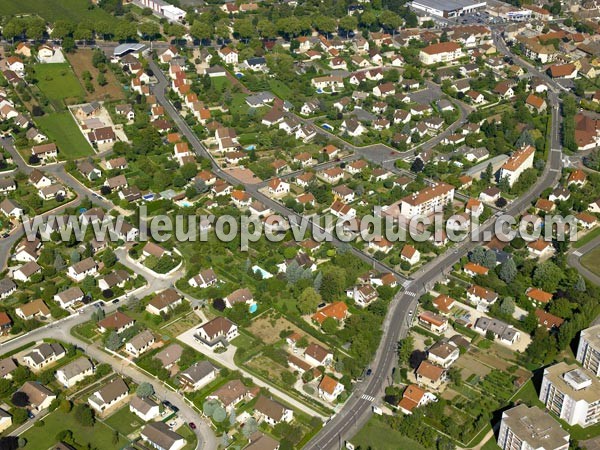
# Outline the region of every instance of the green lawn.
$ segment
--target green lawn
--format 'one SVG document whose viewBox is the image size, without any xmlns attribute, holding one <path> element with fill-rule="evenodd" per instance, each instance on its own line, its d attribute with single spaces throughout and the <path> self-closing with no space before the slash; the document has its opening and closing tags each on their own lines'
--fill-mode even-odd
<svg viewBox="0 0 600 450">
<path fill-rule="evenodd" d="M 416 442 L 404 436 L 398 432 L 392 429 L 376 417 L 372 417 L 369 421 L 351 441 L 354 446 L 366 449 L 370 447 L 375 450 L 396 450 L 400 449 L 425 450 L 425 448 Z"/>
<path fill-rule="evenodd" d="M 579 248 L 591 241 L 597 237 L 600 236 L 600 227 L 597 227 L 597 228 L 588 233 L 580 239 L 573 243 L 573 247 L 575 248 Z"/>
<path fill-rule="evenodd" d="M 231 82 L 228 77 L 224 76 L 222 77 L 217 77 L 211 78 L 212 86 L 214 89 L 220 92 L 225 90 L 227 88 L 231 88 L 232 86 Z"/>
<path fill-rule="evenodd" d="M 117 443 L 113 443 L 113 432 L 107 425 L 97 421 L 93 427 L 82 427 L 75 418 L 73 411 L 67 414 L 63 413 L 59 410 L 56 410 L 44 418 L 44 426 L 40 428 L 34 426 L 21 435 L 27 440 L 26 450 L 47 450 L 55 441 L 55 437 L 60 431 L 69 430 L 73 433 L 74 440 L 78 448 L 86 448 L 89 443 L 92 447 L 101 450 L 113 450 L 118 448 L 122 448 L 128 443 L 122 436 Z"/>
<path fill-rule="evenodd" d="M 81 98 L 85 97 L 85 93 L 77 78 L 68 63 L 63 63 L 59 64 L 36 64 L 34 68 L 37 81 L 37 87 L 52 101 L 56 103 L 61 103 L 64 99 Z"/>
<path fill-rule="evenodd" d="M 481 448 L 481 450 L 497 450 L 501 448 L 497 445 L 495 436 L 492 436 Z"/>
<path fill-rule="evenodd" d="M 75 159 L 94 154 L 91 146 L 80 131 L 69 112 L 61 112 L 59 113 L 54 113 L 39 117 L 35 119 L 38 125 L 44 133 L 48 135 L 49 139 L 57 144 L 59 151 L 59 159 Z"/>
<path fill-rule="evenodd" d="M 285 84 L 279 80 L 269 80 L 269 85 L 273 93 L 278 97 L 282 99 L 288 99 L 293 96 L 291 89 Z"/>
<path fill-rule="evenodd" d="M 144 425 L 144 421 L 134 414 L 128 410 L 130 406 L 126 405 L 105 420 L 106 424 L 113 428 L 118 430 L 122 435 L 128 435 L 138 429 Z"/>
<path fill-rule="evenodd" d="M 0 1 L 0 16 L 14 15 L 19 14 L 37 14 L 52 22 L 58 19 L 69 19 L 75 22 L 79 22 L 85 19 L 92 21 L 105 20 L 115 20 L 110 14 L 97 7 L 89 8 L 90 2 L 87 0 L 53 0 L 50 8 L 47 0 L 21 0 L 17 1 Z"/>
<path fill-rule="evenodd" d="M 533 406 L 537 406 L 543 409 L 545 405 L 539 399 L 538 394 L 533 384 L 532 380 L 528 380 L 521 388 L 516 395 L 514 400 L 518 399 L 529 405 Z"/>
<path fill-rule="evenodd" d="M 586 254 L 581 258 L 581 263 L 588 269 L 596 275 L 600 276 L 600 245 L 594 249 Z"/>
</svg>

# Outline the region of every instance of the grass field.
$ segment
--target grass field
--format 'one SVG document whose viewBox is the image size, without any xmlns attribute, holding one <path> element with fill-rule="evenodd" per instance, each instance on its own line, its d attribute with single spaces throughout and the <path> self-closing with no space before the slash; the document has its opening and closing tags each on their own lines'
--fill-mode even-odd
<svg viewBox="0 0 600 450">
<path fill-rule="evenodd" d="M 107 425 L 97 421 L 93 427 L 84 427 L 79 424 L 76 419 L 73 411 L 67 414 L 63 413 L 59 410 L 55 411 L 43 418 L 44 426 L 40 428 L 34 426 L 21 435 L 27 440 L 27 448 L 33 450 L 46 450 L 53 443 L 56 435 L 63 430 L 70 430 L 76 443 L 78 448 L 86 448 L 89 443 L 92 447 L 101 450 L 113 450 L 117 448 L 122 448 L 128 443 L 123 437 L 119 437 L 119 441 L 114 444 L 113 439 L 114 433 Z"/>
<path fill-rule="evenodd" d="M 293 93 L 289 87 L 281 81 L 277 80 L 269 80 L 269 85 L 273 93 L 277 96 L 282 99 L 288 99 L 293 97 Z"/>
<path fill-rule="evenodd" d="M 594 249 L 590 252 L 584 255 L 581 259 L 581 263 L 588 269 L 596 275 L 600 276 L 600 246 Z"/>
<path fill-rule="evenodd" d="M 493 435 L 481 448 L 481 450 L 497 450 L 501 448 L 496 444 L 496 439 Z"/>
<path fill-rule="evenodd" d="M 50 141 L 54 142 L 58 145 L 60 159 L 75 159 L 90 155 L 94 153 L 92 148 L 80 131 L 69 112 L 51 113 L 50 114 L 36 118 L 37 124 L 41 129 L 48 136 Z"/>
<path fill-rule="evenodd" d="M 78 49 L 76 52 L 66 55 L 77 77 L 81 80 L 83 79 L 83 72 L 88 71 L 92 76 L 92 84 L 94 87 L 94 92 L 85 94 L 88 101 L 95 100 L 113 100 L 122 99 L 124 95 L 122 88 L 112 71 L 108 70 L 104 75 L 107 82 L 105 86 L 100 86 L 97 81 L 99 70 L 93 66 L 92 61 L 93 49 Z"/>
<path fill-rule="evenodd" d="M 575 248 L 579 248 L 591 241 L 597 237 L 600 236 L 600 227 L 597 228 L 589 232 L 584 236 L 573 243 L 573 247 Z"/>
<path fill-rule="evenodd" d="M 90 9 L 88 7 L 90 3 L 86 0 L 53 0 L 50 8 L 46 0 L 21 0 L 17 1 L 0 1 L 0 16 L 14 15 L 19 14 L 37 14 L 48 20 L 53 22 L 57 19 L 69 19 L 75 22 L 79 22 L 83 20 L 97 21 L 102 20 L 110 21 L 115 19 L 110 14 L 97 7 Z"/>
<path fill-rule="evenodd" d="M 124 435 L 128 435 L 136 430 L 140 428 L 144 425 L 144 421 L 134 414 L 128 410 L 130 406 L 126 405 L 105 420 L 106 424 L 113 428 L 117 430 Z"/>
<path fill-rule="evenodd" d="M 390 428 L 376 417 L 372 417 L 369 421 L 351 441 L 354 446 L 366 449 L 370 447 L 375 450 L 396 450 L 400 449 L 425 450 L 425 448 L 416 442 L 402 435 L 396 431 Z"/>
<path fill-rule="evenodd" d="M 72 70 L 69 64 L 65 63 L 59 64 L 37 64 L 34 66 L 37 82 L 37 87 L 58 107 L 66 99 L 75 99 L 84 98 L 85 93 L 81 85 Z"/>
</svg>

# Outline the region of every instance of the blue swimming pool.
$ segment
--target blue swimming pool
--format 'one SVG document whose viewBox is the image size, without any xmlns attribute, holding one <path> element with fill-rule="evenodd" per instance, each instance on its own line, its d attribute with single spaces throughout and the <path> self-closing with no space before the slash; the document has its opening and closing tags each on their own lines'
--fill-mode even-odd
<svg viewBox="0 0 600 450">
<path fill-rule="evenodd" d="M 269 272 L 257 265 L 255 265 L 252 267 L 252 271 L 255 273 L 260 273 L 262 277 L 262 279 L 268 279 L 273 277 L 273 275 Z"/>
</svg>

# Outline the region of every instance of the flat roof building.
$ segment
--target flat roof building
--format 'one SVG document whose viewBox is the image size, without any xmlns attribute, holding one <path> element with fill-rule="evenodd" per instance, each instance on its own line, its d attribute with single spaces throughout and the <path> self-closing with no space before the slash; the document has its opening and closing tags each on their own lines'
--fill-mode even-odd
<svg viewBox="0 0 600 450">
<path fill-rule="evenodd" d="M 562 362 L 545 368 L 539 398 L 545 404 L 547 409 L 554 413 L 570 425 L 578 425 L 585 427 L 598 423 L 600 419 L 600 381 L 589 371 L 576 365 Z"/>
<path fill-rule="evenodd" d="M 467 0 L 414 0 L 407 4 L 412 8 L 435 16 L 448 18 L 461 16 L 473 13 L 484 8 L 488 5 L 486 1 Z"/>
<path fill-rule="evenodd" d="M 596 325 L 581 331 L 576 358 L 583 366 L 585 368 L 591 371 L 596 377 L 600 376 L 600 325 Z"/>
<path fill-rule="evenodd" d="M 562 428 L 559 423 L 555 420 L 546 412 L 536 407 L 529 407 L 523 403 L 503 412 L 498 439 L 498 446 L 505 450 L 568 450 L 570 434 Z"/>
</svg>

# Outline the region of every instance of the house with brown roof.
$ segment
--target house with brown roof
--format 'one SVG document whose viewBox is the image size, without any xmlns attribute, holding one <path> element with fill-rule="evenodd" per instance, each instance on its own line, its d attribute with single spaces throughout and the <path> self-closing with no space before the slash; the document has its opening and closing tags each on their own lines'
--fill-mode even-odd
<svg viewBox="0 0 600 450">
<path fill-rule="evenodd" d="M 420 252 L 410 244 L 405 244 L 400 254 L 400 259 L 407 262 L 411 265 L 417 264 L 420 260 Z"/>
<path fill-rule="evenodd" d="M 538 288 L 531 287 L 527 289 L 525 296 L 537 307 L 542 307 L 547 304 L 553 299 L 553 295 Z"/>
<path fill-rule="evenodd" d="M 180 359 L 183 352 L 183 348 L 178 344 L 172 344 L 167 347 L 163 349 L 155 355 L 154 354 L 154 359 L 158 360 L 162 365 L 165 369 L 170 370 Z"/>
<path fill-rule="evenodd" d="M 398 407 L 403 413 L 408 415 L 411 414 L 414 409 L 436 400 L 436 396 L 426 391 L 416 385 L 411 384 L 404 390 L 402 398 L 398 404 Z"/>
<path fill-rule="evenodd" d="M 467 291 L 467 298 L 470 303 L 476 306 L 478 311 L 486 312 L 491 304 L 495 303 L 499 298 L 498 294 L 493 291 L 487 289 L 477 285 L 471 285 Z"/>
<path fill-rule="evenodd" d="M 69 267 L 67 271 L 67 275 L 75 281 L 80 282 L 84 280 L 88 276 L 95 276 L 98 270 L 98 266 L 92 257 L 89 257 L 76 263 Z"/>
<path fill-rule="evenodd" d="M 154 297 L 149 303 L 146 307 L 146 311 L 152 314 L 157 315 L 166 314 L 183 303 L 183 297 L 174 289 L 170 288 L 161 292 Z"/>
<path fill-rule="evenodd" d="M 24 320 L 41 319 L 46 320 L 50 318 L 51 314 L 48 306 L 44 303 L 42 299 L 37 299 L 20 306 L 15 309 L 15 314 L 19 317 Z"/>
<path fill-rule="evenodd" d="M 180 450 L 185 446 L 187 442 L 184 437 L 175 432 L 164 422 L 156 421 L 158 422 L 152 422 L 146 425 L 141 431 L 140 436 L 144 442 L 148 443 L 147 445 L 159 450 Z"/>
<path fill-rule="evenodd" d="M 139 333 L 128 341 L 125 345 L 125 351 L 133 356 L 137 357 L 149 350 L 155 342 L 155 338 L 152 332 L 148 330 L 144 330 Z"/>
<path fill-rule="evenodd" d="M 120 333 L 127 329 L 131 327 L 135 324 L 135 320 L 126 315 L 119 311 L 117 311 L 112 314 L 99 321 L 97 325 L 100 332 L 104 333 L 107 331 L 114 331 Z"/>
<path fill-rule="evenodd" d="M 50 405 L 57 397 L 53 392 L 41 383 L 32 381 L 28 381 L 23 384 L 23 386 L 17 391 L 26 394 L 29 402 L 29 408 L 36 413 L 48 408 Z"/>
<path fill-rule="evenodd" d="M 188 390 L 197 390 L 206 385 L 215 379 L 219 370 L 218 368 L 208 361 L 200 361 L 195 363 L 191 366 L 178 374 L 178 379 L 182 388 Z"/>
<path fill-rule="evenodd" d="M 559 64 L 551 65 L 547 70 L 548 74 L 553 78 L 557 78 L 570 79 L 576 78 L 578 71 L 576 65 L 571 63 L 566 64 Z"/>
<path fill-rule="evenodd" d="M 239 379 L 235 379 L 228 382 L 212 393 L 207 396 L 207 400 L 216 400 L 223 406 L 228 413 L 230 413 L 234 410 L 236 405 L 243 400 L 252 398 L 251 392 Z"/>
<path fill-rule="evenodd" d="M 216 346 L 225 346 L 233 339 L 239 335 L 238 329 L 237 325 L 225 317 L 220 316 L 205 323 L 197 328 L 194 338 L 198 341 L 212 348 Z"/>
<path fill-rule="evenodd" d="M 23 356 L 23 362 L 33 370 L 37 371 L 49 365 L 66 356 L 66 352 L 63 346 L 57 343 L 49 343 L 43 342 L 32 349 L 30 352 Z"/>
<path fill-rule="evenodd" d="M 437 390 L 441 390 L 445 385 L 448 379 L 447 376 L 447 370 L 444 368 L 433 364 L 426 360 L 421 362 L 416 371 L 416 375 L 417 385 L 424 386 Z"/>
<path fill-rule="evenodd" d="M 335 320 L 339 323 L 342 323 L 349 315 L 348 307 L 345 302 L 337 301 L 339 302 L 334 302 L 324 307 L 319 310 L 312 316 L 312 320 L 316 322 L 321 325 L 326 319 L 331 318 Z"/>
<path fill-rule="evenodd" d="M 545 100 L 542 98 L 533 94 L 529 94 L 526 100 L 526 104 L 529 108 L 530 109 L 536 112 L 540 113 L 546 110 L 547 105 Z"/>
<path fill-rule="evenodd" d="M 232 308 L 234 304 L 240 303 L 244 303 L 249 306 L 256 304 L 252 292 L 247 288 L 241 288 L 236 290 L 227 296 L 223 299 L 227 308 Z"/>
<path fill-rule="evenodd" d="M 304 351 L 304 357 L 311 365 L 316 366 L 327 366 L 331 364 L 333 360 L 333 355 L 330 351 L 315 343 L 311 343 Z"/>
<path fill-rule="evenodd" d="M 265 422 L 271 426 L 274 426 L 282 422 L 290 423 L 293 419 L 293 410 L 284 406 L 278 402 L 260 394 L 254 407 L 255 415 L 259 422 Z"/>
<path fill-rule="evenodd" d="M 421 325 L 435 333 L 440 334 L 446 330 L 448 326 L 448 319 L 442 316 L 429 311 L 424 311 L 418 316 L 419 322 Z"/>
<path fill-rule="evenodd" d="M 439 63 L 446 63 L 451 62 L 462 57 L 463 53 L 460 45 L 455 42 L 440 42 L 425 47 L 420 50 L 419 57 L 420 60 L 423 64 L 428 65 Z"/>
<path fill-rule="evenodd" d="M 564 319 L 549 313 L 542 309 L 538 308 L 535 311 L 536 318 L 537 316 L 539 326 L 543 326 L 549 331 L 557 330 L 564 323 Z"/>
<path fill-rule="evenodd" d="M 123 378 L 117 377 L 92 394 L 88 399 L 88 403 L 90 407 L 100 414 L 113 407 L 127 396 L 129 392 L 129 389 Z"/>
<path fill-rule="evenodd" d="M 444 338 L 433 344 L 427 351 L 427 359 L 433 363 L 444 368 L 448 368 L 459 358 L 460 354 L 459 347 L 455 343 Z"/>
<path fill-rule="evenodd" d="M 319 397 L 324 399 L 329 402 L 333 403 L 337 398 L 344 390 L 344 385 L 338 381 L 328 375 L 324 375 L 321 380 L 318 386 L 318 393 Z"/>
<path fill-rule="evenodd" d="M 550 256 L 554 250 L 551 242 L 546 241 L 542 238 L 540 238 L 527 244 L 528 250 L 531 255 L 537 257 L 543 257 Z"/>
<path fill-rule="evenodd" d="M 49 159 L 55 159 L 58 155 L 58 151 L 57 147 L 55 143 L 48 143 L 44 144 L 35 146 L 31 148 L 31 154 L 39 158 L 40 161 L 45 162 Z"/>
<path fill-rule="evenodd" d="M 454 299 L 444 294 L 441 294 L 432 301 L 433 305 L 437 308 L 440 313 L 445 315 L 450 313 L 450 309 L 451 310 L 455 303 Z"/>
</svg>

